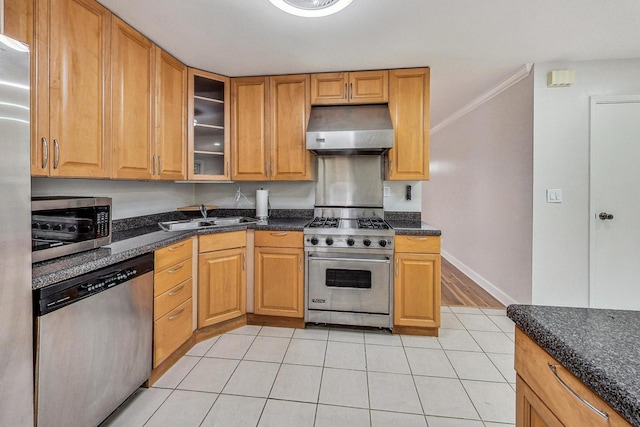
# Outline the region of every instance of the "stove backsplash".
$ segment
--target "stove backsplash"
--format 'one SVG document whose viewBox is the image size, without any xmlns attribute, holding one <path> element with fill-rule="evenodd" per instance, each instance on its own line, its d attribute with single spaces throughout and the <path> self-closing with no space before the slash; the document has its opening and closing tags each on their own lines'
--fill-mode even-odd
<svg viewBox="0 0 640 427">
<path fill-rule="evenodd" d="M 318 164 L 315 197 L 315 207 L 332 206 L 357 207 L 383 207 L 383 157 L 378 155 L 358 155 L 354 156 L 321 156 L 317 157 Z"/>
</svg>

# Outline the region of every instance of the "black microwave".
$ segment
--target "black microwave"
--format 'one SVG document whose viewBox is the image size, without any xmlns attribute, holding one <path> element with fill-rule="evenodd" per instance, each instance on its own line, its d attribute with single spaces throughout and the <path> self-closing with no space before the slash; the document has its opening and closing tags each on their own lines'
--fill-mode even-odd
<svg viewBox="0 0 640 427">
<path fill-rule="evenodd" d="M 112 231 L 112 202 L 111 198 L 55 196 L 51 197 L 32 197 L 31 205 L 32 263 L 96 248 L 111 243 Z"/>
</svg>

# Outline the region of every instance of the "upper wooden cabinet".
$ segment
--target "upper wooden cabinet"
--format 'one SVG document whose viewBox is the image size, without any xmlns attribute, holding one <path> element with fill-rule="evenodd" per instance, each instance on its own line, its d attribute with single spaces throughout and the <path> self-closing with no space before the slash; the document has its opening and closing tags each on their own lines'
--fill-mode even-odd
<svg viewBox="0 0 640 427">
<path fill-rule="evenodd" d="M 189 68 L 188 85 L 188 114 L 188 176 L 190 180 L 230 180 L 230 167 L 230 79 L 226 77 L 215 74 Z"/>
<path fill-rule="evenodd" d="M 35 45 L 36 65 L 33 89 L 36 137 L 32 139 L 32 174 L 68 177 L 106 178 L 110 176 L 110 85 L 110 54 L 111 12 L 93 0 L 36 0 L 36 40 Z"/>
<path fill-rule="evenodd" d="M 310 153 L 306 149 L 306 127 L 310 111 L 309 92 L 309 75 L 288 75 L 286 76 L 258 77 L 232 79 L 232 128 L 231 139 L 233 164 L 232 179 L 257 181 L 272 180 L 311 180 Z"/>
<path fill-rule="evenodd" d="M 30 0 L 4 0 L 4 34 L 15 39 L 32 46 L 33 34 L 34 1 Z"/>
<path fill-rule="evenodd" d="M 394 147 L 388 152 L 388 168 L 387 175 L 389 180 L 429 180 L 429 168 L 430 94 L 430 68 L 415 68 L 413 69 L 398 69 L 389 71 L 389 107 L 394 130 Z"/>
<path fill-rule="evenodd" d="M 339 73 L 320 73 L 311 75 L 311 105 L 365 104 L 387 103 L 389 99 L 388 94 L 388 71 L 384 70 L 377 70 L 375 71 L 347 72 Z"/>
</svg>

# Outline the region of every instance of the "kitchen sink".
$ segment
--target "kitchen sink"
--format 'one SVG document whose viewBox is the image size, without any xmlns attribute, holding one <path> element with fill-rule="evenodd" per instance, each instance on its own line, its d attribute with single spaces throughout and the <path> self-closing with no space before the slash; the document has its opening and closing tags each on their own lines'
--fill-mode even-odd
<svg viewBox="0 0 640 427">
<path fill-rule="evenodd" d="M 195 230 L 216 227 L 220 227 L 241 224 L 256 223 L 260 220 L 254 218 L 244 217 L 213 217 L 209 218 L 204 218 L 170 221 L 162 222 L 158 223 L 160 228 L 165 231 L 178 231 Z"/>
</svg>

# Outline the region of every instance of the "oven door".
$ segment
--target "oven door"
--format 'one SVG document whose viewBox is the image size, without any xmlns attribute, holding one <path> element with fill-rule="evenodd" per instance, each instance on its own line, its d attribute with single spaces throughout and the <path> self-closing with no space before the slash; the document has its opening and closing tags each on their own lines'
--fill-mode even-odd
<svg viewBox="0 0 640 427">
<path fill-rule="evenodd" d="M 381 314 L 390 314 L 390 298 L 391 262 L 390 257 L 385 255 L 353 254 L 323 252 L 307 254 L 308 268 L 308 289 L 307 302 L 309 310 L 316 310 Z"/>
</svg>

